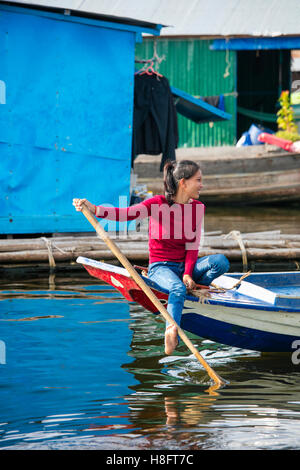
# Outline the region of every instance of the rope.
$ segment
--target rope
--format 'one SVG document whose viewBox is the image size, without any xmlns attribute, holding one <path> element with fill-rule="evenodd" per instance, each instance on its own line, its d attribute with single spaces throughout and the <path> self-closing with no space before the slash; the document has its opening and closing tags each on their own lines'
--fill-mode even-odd
<svg viewBox="0 0 300 470">
<path fill-rule="evenodd" d="M 211 298 L 211 292 L 210 290 L 202 289 L 194 289 L 196 290 L 191 290 L 191 294 L 194 296 L 198 297 L 200 302 L 203 304 L 208 303 L 208 299 Z"/>
<path fill-rule="evenodd" d="M 162 61 L 166 60 L 166 56 L 164 55 L 161 57 L 158 56 L 157 51 L 157 40 L 156 38 L 153 42 L 153 57 L 150 59 L 135 59 L 135 63 L 137 63 L 146 64 L 138 71 L 140 72 L 144 70 L 142 69 L 146 69 L 149 63 L 156 62 L 157 67 L 156 67 L 158 72 L 159 68 L 159 64 L 160 65 Z"/>
<path fill-rule="evenodd" d="M 251 271 L 248 271 L 248 272 L 241 276 L 241 277 L 232 287 L 228 288 L 221 288 L 212 283 L 211 286 L 212 286 L 216 289 L 219 289 L 223 291 L 228 291 L 234 289 L 241 284 L 242 281 L 251 274 Z"/>
<path fill-rule="evenodd" d="M 55 263 L 54 257 L 52 252 L 52 248 L 50 240 L 49 240 L 45 237 L 41 237 L 41 241 L 42 239 L 46 244 L 48 252 L 49 264 L 51 268 L 55 268 L 56 264 Z"/>
<path fill-rule="evenodd" d="M 62 253 L 65 254 L 69 253 L 68 252 L 60 248 L 52 241 L 52 246 Z M 71 249 L 72 253 L 75 249 L 76 251 L 76 247 L 74 247 Z"/>
<path fill-rule="evenodd" d="M 239 286 L 243 280 L 251 274 L 251 271 L 248 271 L 248 272 L 242 275 L 241 277 L 232 287 L 228 288 L 222 288 L 213 283 L 209 285 L 214 288 L 213 289 L 209 288 L 208 290 L 204 289 L 192 290 L 191 292 L 193 296 L 199 297 L 201 303 L 208 303 L 208 299 L 211 298 L 211 294 L 214 293 L 223 293 L 227 291 L 232 290 Z"/>
<path fill-rule="evenodd" d="M 243 267 L 243 271 L 246 272 L 248 268 L 247 254 L 245 246 L 242 239 L 241 233 L 238 231 L 233 230 L 226 235 L 225 234 L 224 239 L 232 238 L 236 240 L 239 244 L 242 254 Z"/>
<path fill-rule="evenodd" d="M 48 239 L 45 237 L 41 237 L 41 241 L 42 239 L 45 243 L 47 247 L 48 253 L 49 262 L 50 268 L 55 268 L 56 265 L 52 249 L 54 248 L 64 254 L 67 254 L 68 252 L 58 247 L 54 242 L 49 239 Z M 73 252 L 75 248 L 74 247 L 71 251 Z"/>
<path fill-rule="evenodd" d="M 230 76 L 229 70 L 231 66 L 231 62 L 229 60 L 229 49 L 226 49 L 225 59 L 226 63 L 226 67 L 225 71 L 223 75 L 223 78 L 228 78 L 226 77 Z"/>
</svg>

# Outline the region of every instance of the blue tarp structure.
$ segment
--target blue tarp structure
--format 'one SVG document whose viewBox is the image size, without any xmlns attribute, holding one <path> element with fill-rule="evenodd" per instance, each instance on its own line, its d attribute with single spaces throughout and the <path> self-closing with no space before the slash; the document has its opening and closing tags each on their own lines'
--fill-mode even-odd
<svg viewBox="0 0 300 470">
<path fill-rule="evenodd" d="M 212 50 L 267 50 L 300 49 L 300 36 L 280 36 L 278 37 L 265 37 L 243 38 L 234 38 L 218 39 L 214 39 L 210 48 Z"/>
<path fill-rule="evenodd" d="M 119 205 L 119 195 L 127 196 L 129 206 L 133 102 L 135 41 L 140 39 L 142 31 L 158 35 L 161 26 L 143 22 L 55 9 L 22 6 L 9 2 L 0 4 L 0 53 L 1 59 L 0 86 L 0 234 L 31 233 L 76 232 L 93 230 L 84 217 L 76 213 L 72 203 L 73 197 L 85 197 L 94 203 Z"/>
<path fill-rule="evenodd" d="M 175 103 L 177 112 L 178 112 L 187 118 L 197 123 L 211 122 L 231 119 L 231 115 L 225 112 L 224 107 L 224 98 L 221 94 L 219 101 L 218 107 L 212 105 L 202 99 L 196 98 L 189 94 L 172 86 L 171 88 L 172 93 L 175 98 Z"/>
</svg>

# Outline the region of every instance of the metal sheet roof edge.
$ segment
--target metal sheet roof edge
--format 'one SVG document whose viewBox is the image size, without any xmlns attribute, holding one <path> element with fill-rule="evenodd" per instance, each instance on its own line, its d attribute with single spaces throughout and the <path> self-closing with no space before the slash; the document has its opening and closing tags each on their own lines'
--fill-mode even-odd
<svg viewBox="0 0 300 470">
<path fill-rule="evenodd" d="M 68 8 L 47 6 L 35 4 L 29 4 L 27 3 L 6 1 L 0 0 L 0 8 L 2 6 L 15 7 L 19 9 L 29 10 L 33 11 L 65 15 L 65 17 L 82 18 L 110 23 L 113 23 L 123 25 L 127 25 L 138 32 L 146 32 L 155 35 L 159 35 L 161 28 L 165 27 L 165 25 L 158 24 L 145 21 L 137 20 L 133 18 L 120 17 L 111 15 L 101 14 L 88 12 L 80 10 L 73 10 Z"/>
</svg>

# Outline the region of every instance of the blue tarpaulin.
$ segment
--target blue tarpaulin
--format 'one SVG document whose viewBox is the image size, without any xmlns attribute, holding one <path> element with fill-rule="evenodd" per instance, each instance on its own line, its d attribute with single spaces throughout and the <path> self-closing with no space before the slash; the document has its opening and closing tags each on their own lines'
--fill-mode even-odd
<svg viewBox="0 0 300 470">
<path fill-rule="evenodd" d="M 1 85 L 0 116 L 0 233 L 76 232 L 93 230 L 84 217 L 75 212 L 72 202 L 73 197 L 85 197 L 94 203 L 119 205 L 119 196 L 127 196 L 129 205 L 130 185 L 135 42 L 142 29 L 147 32 L 147 25 L 126 24 L 103 21 L 96 18 L 81 18 L 50 11 L 0 4 L 1 21 L 0 25 Z"/>
<path fill-rule="evenodd" d="M 203 99 L 196 98 L 189 94 L 172 86 L 171 88 L 172 93 L 175 99 L 176 110 L 181 114 L 191 120 L 197 123 L 211 122 L 216 121 L 229 120 L 232 116 L 224 111 L 224 98 L 221 94 L 218 107 L 212 105 L 207 102 Z"/>
<path fill-rule="evenodd" d="M 280 36 L 278 37 L 271 37 L 237 38 L 215 39 L 210 47 L 211 50 L 270 50 L 275 49 L 279 50 L 286 49 L 300 49 L 300 36 Z"/>
</svg>

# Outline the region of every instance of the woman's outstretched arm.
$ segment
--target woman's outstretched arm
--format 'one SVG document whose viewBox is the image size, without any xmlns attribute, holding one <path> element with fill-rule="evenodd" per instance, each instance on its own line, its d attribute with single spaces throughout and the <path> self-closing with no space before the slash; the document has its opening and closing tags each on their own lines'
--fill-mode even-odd
<svg viewBox="0 0 300 470">
<path fill-rule="evenodd" d="M 81 211 L 84 204 L 89 208 L 92 213 L 96 215 L 96 217 L 103 218 L 111 220 L 120 221 L 128 221 L 136 219 L 143 219 L 150 216 L 151 206 L 158 203 L 156 195 L 155 197 L 150 198 L 132 206 L 119 208 L 113 206 L 109 207 L 100 205 L 96 205 L 91 203 L 86 199 L 79 199 L 77 198 L 73 199 L 73 204 L 77 211 Z"/>
</svg>

